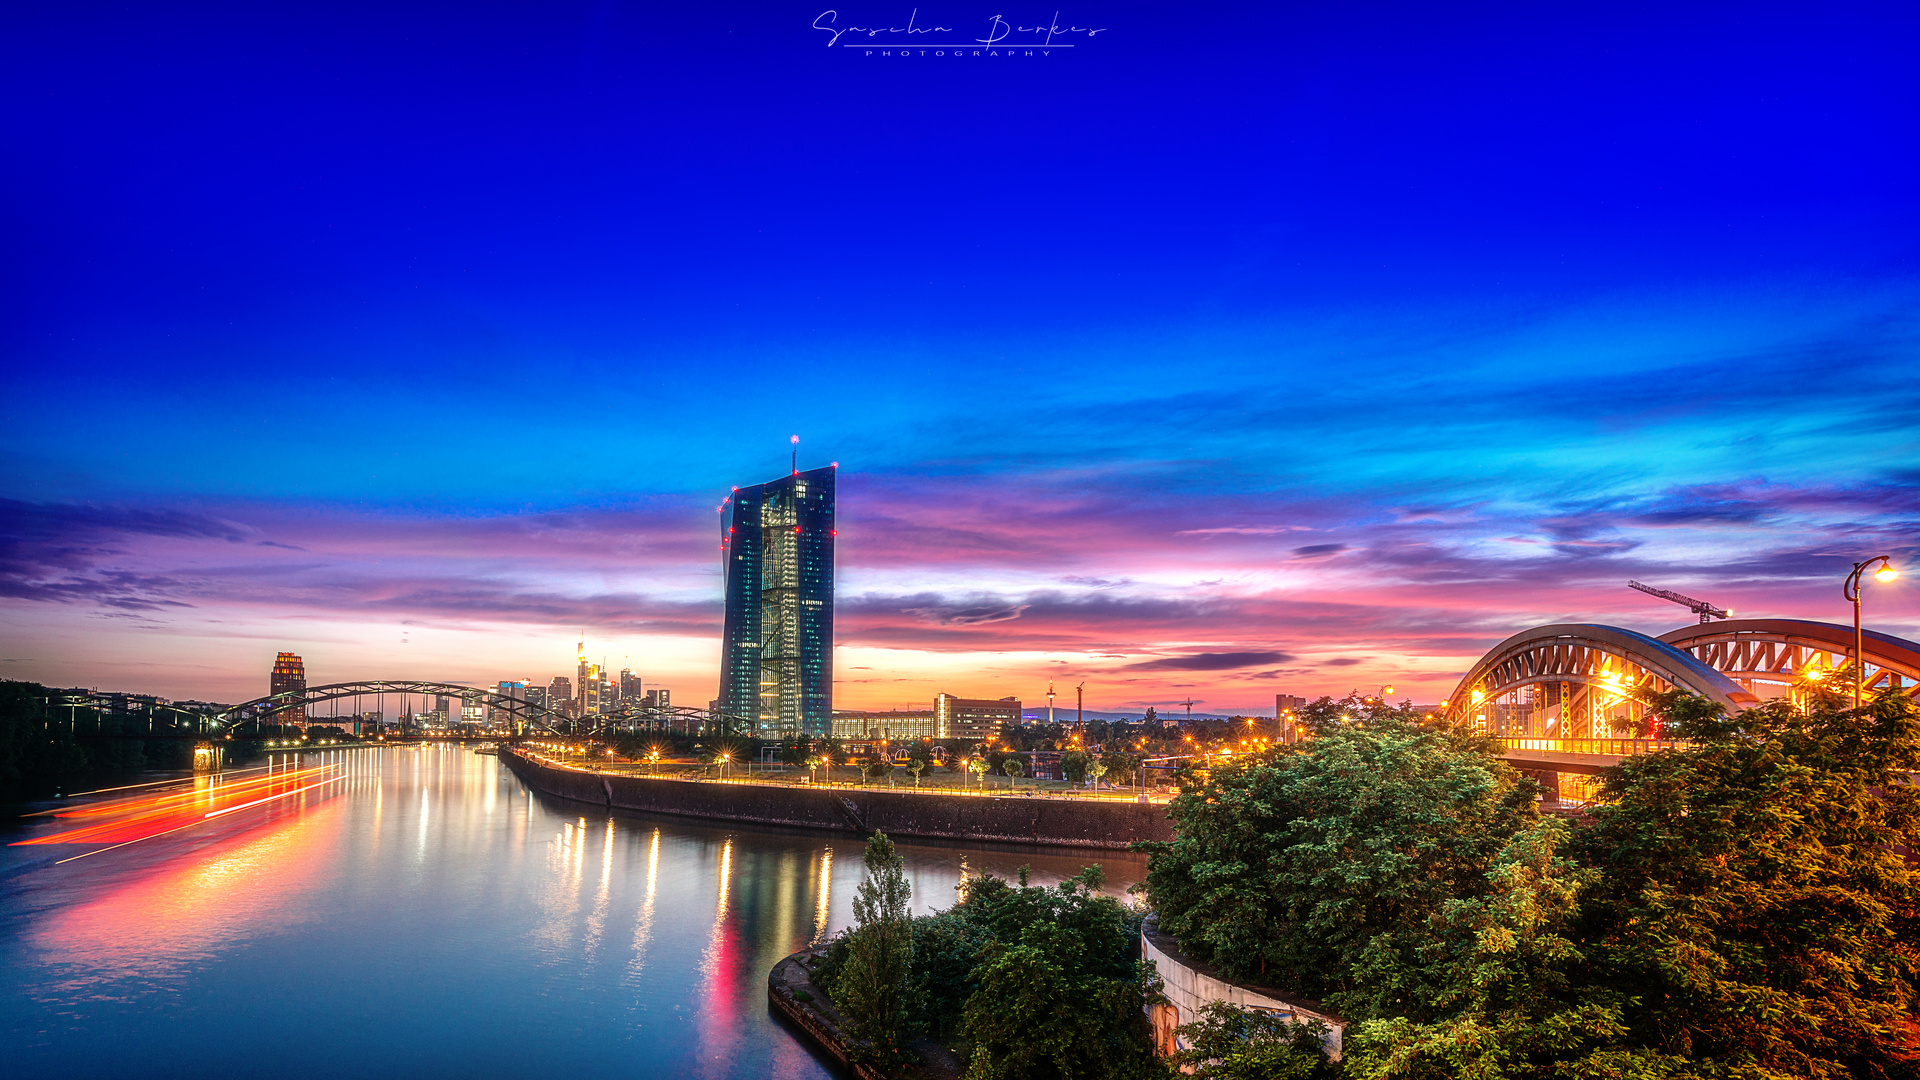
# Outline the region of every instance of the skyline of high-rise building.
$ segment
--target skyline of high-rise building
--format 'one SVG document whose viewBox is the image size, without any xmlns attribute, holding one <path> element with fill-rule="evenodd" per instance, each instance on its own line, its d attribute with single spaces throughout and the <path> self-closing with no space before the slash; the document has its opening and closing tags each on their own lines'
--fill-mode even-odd
<svg viewBox="0 0 1920 1080">
<path fill-rule="evenodd" d="M 823 737 L 832 731 L 832 662 L 834 598 L 835 464 L 751 486 L 735 488 L 722 504 L 721 525 L 725 610 L 718 704 L 723 713 L 747 722 L 754 734 L 771 738 L 804 733 Z"/>
<path fill-rule="evenodd" d="M 270 695 L 279 695 L 285 693 L 304 693 L 306 685 L 303 659 L 299 654 L 284 651 L 278 653 L 270 677 Z M 307 720 L 304 705 L 278 713 L 275 718 L 278 723 L 304 724 Z"/>
</svg>

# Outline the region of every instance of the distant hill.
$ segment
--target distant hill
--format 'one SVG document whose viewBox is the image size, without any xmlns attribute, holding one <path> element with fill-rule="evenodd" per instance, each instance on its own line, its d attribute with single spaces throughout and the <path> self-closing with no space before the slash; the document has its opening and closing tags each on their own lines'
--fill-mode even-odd
<svg viewBox="0 0 1920 1080">
<path fill-rule="evenodd" d="M 1121 712 L 1086 710 L 1084 716 L 1086 720 L 1094 720 L 1139 722 L 1143 717 L 1144 710 Z M 1222 720 L 1240 716 L 1265 716 L 1271 719 L 1271 713 L 1216 713 L 1196 711 L 1191 715 L 1194 720 Z M 1045 723 L 1047 715 L 1045 708 L 1036 710 L 1028 708 L 1023 710 L 1023 717 L 1030 722 Z M 1187 714 L 1183 708 L 1157 710 L 1158 719 L 1185 719 Z M 1063 709 L 1056 707 L 1055 722 L 1074 722 L 1076 713 L 1070 708 Z"/>
</svg>

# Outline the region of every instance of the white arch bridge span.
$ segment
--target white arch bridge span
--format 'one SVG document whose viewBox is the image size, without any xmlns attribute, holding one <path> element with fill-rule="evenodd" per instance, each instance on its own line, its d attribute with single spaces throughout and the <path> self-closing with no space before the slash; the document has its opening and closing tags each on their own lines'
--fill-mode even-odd
<svg viewBox="0 0 1920 1080">
<path fill-rule="evenodd" d="M 1645 708 L 1632 692 L 1682 688 L 1737 712 L 1776 697 L 1798 698 L 1820 684 L 1851 688 L 1854 666 L 1852 627 L 1793 619 L 1743 619 L 1691 625 L 1654 637 L 1623 628 L 1593 624 L 1552 624 L 1525 630 L 1496 645 L 1465 675 L 1442 707 L 1449 720 L 1468 724 L 1499 737 L 1512 764 L 1539 772 L 1593 774 L 1627 756 L 1674 745 L 1650 730 Z M 1920 689 L 1920 644 L 1868 630 L 1863 634 L 1862 683 L 1871 695 L 1891 688 L 1914 696 Z"/>
</svg>

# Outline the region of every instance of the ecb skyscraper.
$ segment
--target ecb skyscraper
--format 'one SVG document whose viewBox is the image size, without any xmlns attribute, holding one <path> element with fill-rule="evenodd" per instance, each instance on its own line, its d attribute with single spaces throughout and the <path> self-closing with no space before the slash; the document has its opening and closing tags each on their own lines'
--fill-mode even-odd
<svg viewBox="0 0 1920 1080">
<path fill-rule="evenodd" d="M 762 737 L 831 734 L 836 466 L 829 466 L 734 490 L 721 505 L 725 608 L 721 685 L 717 703 L 721 712 L 749 722 L 753 733 Z"/>
</svg>

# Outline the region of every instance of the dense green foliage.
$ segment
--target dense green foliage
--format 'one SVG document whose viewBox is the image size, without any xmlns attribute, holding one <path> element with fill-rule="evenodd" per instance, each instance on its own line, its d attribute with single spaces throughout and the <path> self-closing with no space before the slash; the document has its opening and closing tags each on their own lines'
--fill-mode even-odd
<svg viewBox="0 0 1920 1080">
<path fill-rule="evenodd" d="M 0 681 L 0 781 L 59 778 L 93 772 L 190 767 L 192 742 L 170 739 L 102 738 L 97 735 L 138 734 L 148 729 L 149 719 L 105 713 L 86 706 L 69 707 L 61 702 L 62 692 L 27 682 Z"/>
<path fill-rule="evenodd" d="M 1311 742 L 1257 759 L 1256 765 L 1220 768 L 1185 785 L 1170 809 L 1179 826 L 1175 841 L 1150 845 L 1148 887 L 1163 930 L 1179 938 L 1184 948 L 1231 975 L 1284 986 L 1352 1012 L 1369 1013 L 1392 1007 L 1394 1001 L 1347 1001 L 1350 995 L 1406 997 L 1403 989 L 1357 980 L 1357 961 L 1375 968 L 1413 965 L 1429 933 L 1430 917 L 1451 900 L 1479 896 L 1501 848 L 1536 821 L 1534 787 L 1477 745 L 1388 716 L 1367 726 L 1333 725 Z"/>
<path fill-rule="evenodd" d="M 1627 760 L 1608 775 L 1600 803 L 1572 824 L 1540 817 L 1526 804 L 1527 788 L 1477 740 L 1427 728 L 1394 711 L 1321 710 L 1315 739 L 1188 780 L 1173 807 L 1179 839 L 1150 847 L 1149 889 L 1162 923 L 1189 950 L 1238 975 L 1320 997 L 1350 1020 L 1341 1074 L 1367 1078 L 1674 1077 L 1915 1077 L 1915 1021 L 1920 884 L 1908 856 L 1919 809 L 1909 777 L 1920 769 L 1920 710 L 1898 693 L 1856 712 L 1828 700 L 1800 710 L 1777 702 L 1729 718 L 1699 699 L 1673 692 L 1649 698 L 1667 730 L 1690 746 Z M 1266 1072 L 1218 1072 L 1280 1036 L 1210 1017 L 1215 1076 L 1294 1075 L 1277 1063 Z"/>
<path fill-rule="evenodd" d="M 1223 1001 L 1207 1004 L 1199 1018 L 1179 1030 L 1190 1048 L 1172 1057 L 1172 1064 L 1200 1080 L 1333 1080 L 1341 1075 L 1339 1066 L 1329 1060 L 1323 1045 L 1330 1032 L 1325 1024 L 1317 1021 L 1296 1024 L 1286 1019 L 1244 1010 Z"/>
<path fill-rule="evenodd" d="M 837 941 L 812 976 L 863 1035 L 891 1021 L 899 1032 L 923 1032 L 956 1044 L 967 1059 L 969 1080 L 996 1078 L 1128 1078 L 1155 1074 L 1144 1007 L 1157 1000 L 1157 980 L 1137 956 L 1140 913 L 1099 892 L 1101 873 L 1096 866 L 1051 889 L 985 876 L 966 882 L 964 899 L 945 911 L 912 920 L 903 1011 L 858 986 L 862 923 Z"/>
<path fill-rule="evenodd" d="M 1639 999 L 1628 1015 L 1633 1046 L 1717 1064 L 1723 1074 L 1753 1077 L 1915 1076 L 1915 977 L 1920 974 L 1920 879 L 1908 857 L 1920 815 L 1911 776 L 1920 770 L 1920 711 L 1896 691 L 1856 713 L 1834 701 L 1800 712 L 1776 701 L 1729 719 L 1700 700 L 1671 694 L 1658 701 L 1668 732 L 1696 743 L 1692 750 L 1628 760 L 1609 778 L 1590 825 L 1577 835 L 1575 853 L 1602 873 L 1586 897 L 1580 926 L 1602 984 Z"/>
</svg>

